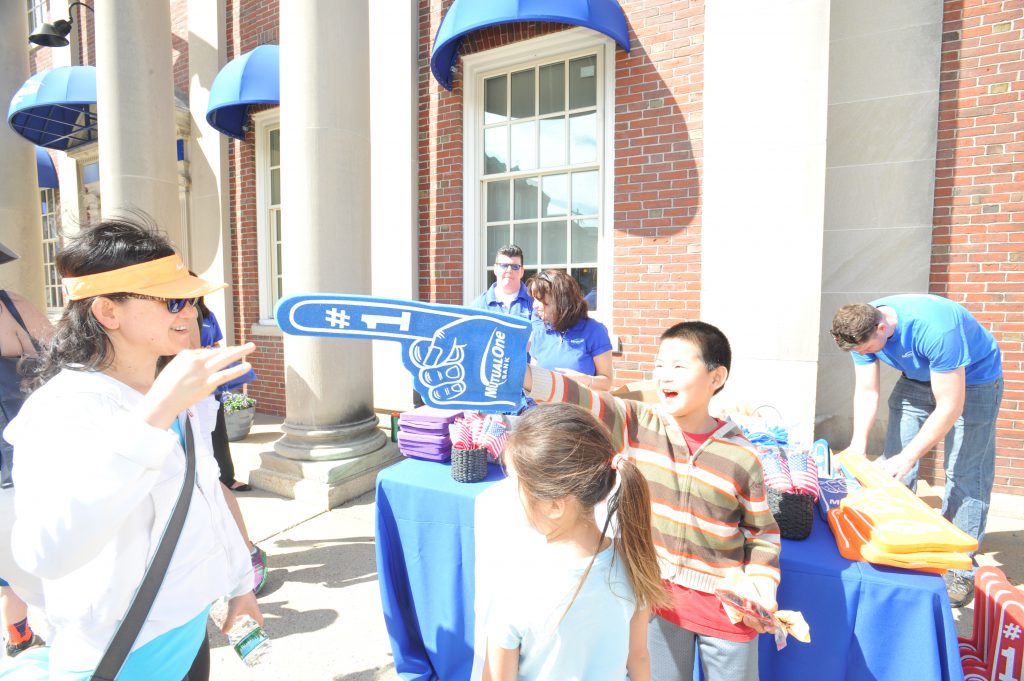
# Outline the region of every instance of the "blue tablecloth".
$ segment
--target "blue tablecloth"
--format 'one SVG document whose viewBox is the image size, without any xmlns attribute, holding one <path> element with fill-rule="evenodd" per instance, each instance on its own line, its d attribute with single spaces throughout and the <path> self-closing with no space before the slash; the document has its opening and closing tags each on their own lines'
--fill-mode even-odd
<svg viewBox="0 0 1024 681">
<path fill-rule="evenodd" d="M 812 631 L 810 645 L 791 640 L 784 650 L 776 651 L 772 637 L 760 637 L 761 681 L 808 679 L 820 681 L 902 681 L 909 679 L 956 681 L 962 679 L 954 624 L 942 580 L 939 576 L 850 562 L 840 556 L 827 525 L 816 517 L 813 534 L 805 541 L 782 543 L 782 581 L 778 596 L 781 608 L 802 611 Z M 377 559 L 384 613 L 399 676 L 407 680 L 469 681 L 473 664 L 474 612 L 474 501 L 479 494 L 504 475 L 493 465 L 486 483 L 462 484 L 452 481 L 448 465 L 408 459 L 381 472 L 377 481 Z"/>
<path fill-rule="evenodd" d="M 446 681 L 469 680 L 473 663 L 474 611 L 474 499 L 481 491 L 504 476 L 500 468 L 492 464 L 486 481 L 478 483 L 458 483 L 452 479 L 450 465 L 409 459 L 381 471 L 377 479 L 376 510 L 376 554 L 384 615 L 391 642 L 397 672 L 402 679 L 430 681 L 440 678 Z"/>
</svg>

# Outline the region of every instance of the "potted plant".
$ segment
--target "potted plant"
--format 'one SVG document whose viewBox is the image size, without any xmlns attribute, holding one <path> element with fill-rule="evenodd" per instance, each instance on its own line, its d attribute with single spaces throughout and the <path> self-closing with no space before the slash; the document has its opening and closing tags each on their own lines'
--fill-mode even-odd
<svg viewBox="0 0 1024 681">
<path fill-rule="evenodd" d="M 255 415 L 256 400 L 243 393 L 226 392 L 221 395 L 221 402 L 224 410 L 228 440 L 233 441 L 240 440 L 247 436 L 252 426 Z"/>
</svg>

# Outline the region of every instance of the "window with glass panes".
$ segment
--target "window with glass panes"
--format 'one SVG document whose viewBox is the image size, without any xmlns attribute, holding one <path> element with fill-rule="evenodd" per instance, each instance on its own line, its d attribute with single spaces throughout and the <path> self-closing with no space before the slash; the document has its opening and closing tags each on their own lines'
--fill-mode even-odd
<svg viewBox="0 0 1024 681">
<path fill-rule="evenodd" d="M 268 260 L 269 268 L 269 279 L 272 299 L 270 307 L 271 311 L 283 294 L 283 284 L 281 268 L 281 245 L 282 237 L 281 204 L 280 127 L 269 130 L 268 159 L 267 170 L 269 177 L 269 184 L 270 190 L 267 202 L 267 240 L 269 256 Z"/>
<path fill-rule="evenodd" d="M 27 0 L 28 21 L 29 31 L 31 34 L 42 24 L 46 21 L 49 7 L 49 0 Z"/>
<path fill-rule="evenodd" d="M 45 295 L 46 305 L 49 312 L 55 312 L 64 307 L 63 291 L 56 267 L 56 256 L 60 249 L 60 240 L 58 232 L 57 221 L 56 191 L 52 188 L 40 189 L 43 256 L 43 265 L 45 281 Z"/>
<path fill-rule="evenodd" d="M 531 67 L 486 77 L 483 82 L 482 136 L 483 152 L 482 200 L 487 258 L 491 258 L 500 246 L 513 242 L 523 249 L 527 277 L 542 269 L 564 269 L 580 283 L 584 295 L 594 292 L 596 298 L 601 212 L 601 149 L 600 72 L 596 54 L 541 63 Z M 493 272 L 488 273 L 488 287 L 494 280 Z"/>
</svg>

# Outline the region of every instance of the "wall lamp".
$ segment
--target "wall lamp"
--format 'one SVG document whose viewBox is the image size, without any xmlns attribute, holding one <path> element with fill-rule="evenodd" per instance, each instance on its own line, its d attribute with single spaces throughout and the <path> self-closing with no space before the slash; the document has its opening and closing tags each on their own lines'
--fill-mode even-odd
<svg viewBox="0 0 1024 681">
<path fill-rule="evenodd" d="M 70 44 L 68 37 L 72 28 L 73 20 L 70 10 L 77 5 L 94 11 L 92 7 L 82 2 L 76 2 L 68 4 L 69 16 L 68 20 L 59 19 L 52 23 L 44 23 L 28 38 L 31 43 L 42 46 L 55 47 L 64 47 Z"/>
</svg>

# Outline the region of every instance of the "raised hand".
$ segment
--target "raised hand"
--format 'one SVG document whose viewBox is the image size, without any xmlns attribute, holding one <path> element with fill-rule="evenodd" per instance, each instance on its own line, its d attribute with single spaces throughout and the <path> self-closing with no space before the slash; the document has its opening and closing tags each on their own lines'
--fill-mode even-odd
<svg viewBox="0 0 1024 681">
<path fill-rule="evenodd" d="M 180 412 L 192 406 L 213 392 L 218 386 L 247 372 L 252 366 L 246 361 L 230 366 L 234 362 L 240 360 L 255 350 L 253 342 L 244 345 L 218 348 L 191 349 L 182 351 L 171 360 L 158 375 L 152 386 L 143 399 L 139 407 L 143 417 L 149 424 L 159 428 L 168 428 Z"/>
</svg>

